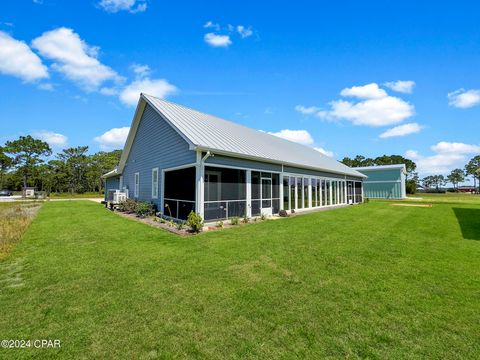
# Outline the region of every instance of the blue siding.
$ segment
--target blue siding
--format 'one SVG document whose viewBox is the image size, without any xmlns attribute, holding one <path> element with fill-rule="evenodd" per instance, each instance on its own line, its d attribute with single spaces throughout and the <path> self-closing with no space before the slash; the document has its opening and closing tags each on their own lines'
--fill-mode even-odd
<svg viewBox="0 0 480 360">
<path fill-rule="evenodd" d="M 248 168 L 268 171 L 272 171 L 281 172 L 282 168 L 281 165 L 251 160 L 238 158 L 219 155 L 215 155 L 206 159 L 205 163 L 211 165 L 215 164 L 218 165 L 232 166 L 244 168 Z"/>
<path fill-rule="evenodd" d="M 405 188 L 405 176 L 401 169 L 377 169 L 374 168 L 370 169 L 366 169 L 358 170 L 368 176 L 364 183 L 364 196 L 370 198 L 395 199 L 400 199 L 406 197 Z"/>
<path fill-rule="evenodd" d="M 162 169 L 169 168 L 196 162 L 196 155 L 195 151 L 189 149 L 189 145 L 148 103 L 144 111 L 123 172 L 123 186 L 129 189 L 129 197 L 134 198 L 134 174 L 139 171 L 140 183 L 138 200 L 142 201 L 153 202 L 159 207 L 161 203 L 162 176 Z M 158 167 L 159 169 L 158 199 L 152 199 L 152 169 Z"/>
<path fill-rule="evenodd" d="M 284 172 L 298 174 L 314 176 L 323 177 L 328 177 L 332 178 L 345 179 L 345 176 L 333 173 L 331 173 L 307 169 L 300 168 L 288 166 L 284 166 Z"/>
</svg>

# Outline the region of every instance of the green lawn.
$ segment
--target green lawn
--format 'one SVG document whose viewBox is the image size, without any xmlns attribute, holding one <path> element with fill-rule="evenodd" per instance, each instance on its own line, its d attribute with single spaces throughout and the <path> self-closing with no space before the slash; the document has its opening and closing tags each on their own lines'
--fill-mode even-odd
<svg viewBox="0 0 480 360">
<path fill-rule="evenodd" d="M 193 237 L 181 237 L 115 215 L 92 201 L 46 202 L 14 251 L 0 263 L 0 338 L 5 339 L 61 339 L 61 349 L 0 349 L 0 357 L 29 358 L 36 356 L 70 358 L 126 358 L 130 359 L 177 358 L 223 359 L 228 358 L 420 358 L 479 359 L 480 352 L 480 202 L 435 203 L 432 208 L 390 206 L 387 202 L 377 202 L 208 233 Z"/>
</svg>

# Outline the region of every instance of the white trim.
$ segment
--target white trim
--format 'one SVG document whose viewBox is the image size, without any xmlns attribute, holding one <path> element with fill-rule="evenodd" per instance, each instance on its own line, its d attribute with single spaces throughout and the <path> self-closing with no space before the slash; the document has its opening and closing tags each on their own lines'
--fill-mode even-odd
<svg viewBox="0 0 480 360">
<path fill-rule="evenodd" d="M 190 164 L 186 164 L 173 167 L 167 168 L 163 168 L 162 171 L 171 171 L 178 170 L 190 167 L 194 167 L 198 164 L 196 163 L 188 163 Z"/>
<path fill-rule="evenodd" d="M 141 173 L 138 172 L 134 173 L 134 197 L 137 198 L 139 197 L 140 183 L 140 174 Z M 138 178 L 138 183 L 137 181 Z"/>
<path fill-rule="evenodd" d="M 158 195 L 159 191 L 158 192 L 159 178 L 159 169 L 157 166 L 156 168 L 152 168 L 151 177 L 151 185 L 152 187 L 151 192 L 152 190 L 151 195 L 152 199 L 158 199 Z M 156 171 L 156 179 L 154 178 L 154 174 Z"/>
<path fill-rule="evenodd" d="M 272 170 L 264 169 L 260 169 L 244 167 L 229 165 L 218 164 L 206 162 L 205 161 L 204 165 L 210 167 L 217 167 L 233 169 L 244 170 L 248 170 L 260 172 L 266 172 L 270 173 L 281 174 L 281 171 Z"/>
<path fill-rule="evenodd" d="M 252 211 L 251 186 L 251 170 L 246 170 L 246 215 L 249 219 L 252 215 Z"/>
<path fill-rule="evenodd" d="M 146 103 L 147 102 L 143 101 L 141 96 L 136 108 L 135 113 L 125 144 L 120 160 L 119 164 L 117 169 L 119 173 L 123 173 L 124 168 L 128 159 L 128 156 L 130 152 L 141 118 L 145 109 Z"/>
</svg>

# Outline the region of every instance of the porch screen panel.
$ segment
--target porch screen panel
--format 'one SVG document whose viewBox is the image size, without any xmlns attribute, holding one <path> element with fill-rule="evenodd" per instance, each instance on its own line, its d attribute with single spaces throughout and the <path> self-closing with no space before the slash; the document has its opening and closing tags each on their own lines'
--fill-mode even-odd
<svg viewBox="0 0 480 360">
<path fill-rule="evenodd" d="M 189 213 L 195 209 L 195 167 L 188 167 L 188 168 L 170 171 L 166 171 L 164 175 L 164 208 L 161 212 L 167 216 L 184 220 L 187 218 Z"/>
<path fill-rule="evenodd" d="M 283 189 L 283 208 L 284 210 L 288 210 L 290 209 L 289 198 L 289 178 L 288 176 L 284 176 L 282 181 Z"/>
<path fill-rule="evenodd" d="M 363 201 L 362 196 L 362 183 L 360 182 L 354 182 L 355 190 L 355 201 L 356 203 L 360 203 Z"/>
<path fill-rule="evenodd" d="M 214 167 L 205 167 L 205 174 L 204 183 L 205 193 L 204 216 L 207 221 L 211 220 L 231 218 L 232 217 L 242 217 L 246 215 L 246 170 Z M 253 175 L 252 180 L 253 183 Z"/>
<path fill-rule="evenodd" d="M 297 186 L 297 206 L 299 209 L 303 208 L 303 195 L 302 197 L 303 191 L 302 182 L 302 178 L 298 177 L 296 178 Z"/>
<path fill-rule="evenodd" d="M 289 185 L 290 191 L 290 205 L 291 209 L 295 209 L 296 208 L 296 204 L 295 185 L 295 177 L 290 177 Z"/>
<path fill-rule="evenodd" d="M 278 214 L 280 209 L 280 175 L 278 174 L 273 173 L 271 174 L 272 182 L 272 213 L 274 214 Z"/>
<path fill-rule="evenodd" d="M 312 197 L 312 207 L 317 207 L 317 184 L 318 180 L 316 179 L 311 179 Z"/>
</svg>

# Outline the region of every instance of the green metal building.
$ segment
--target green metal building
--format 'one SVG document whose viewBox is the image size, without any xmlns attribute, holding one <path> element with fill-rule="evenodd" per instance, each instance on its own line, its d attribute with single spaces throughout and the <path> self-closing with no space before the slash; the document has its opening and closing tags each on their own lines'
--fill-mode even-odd
<svg viewBox="0 0 480 360">
<path fill-rule="evenodd" d="M 363 190 L 365 198 L 394 199 L 402 199 L 406 198 L 406 168 L 404 164 L 398 164 L 394 165 L 373 166 L 365 167 L 358 167 L 354 169 L 369 177 L 363 182 L 364 185 Z"/>
</svg>

